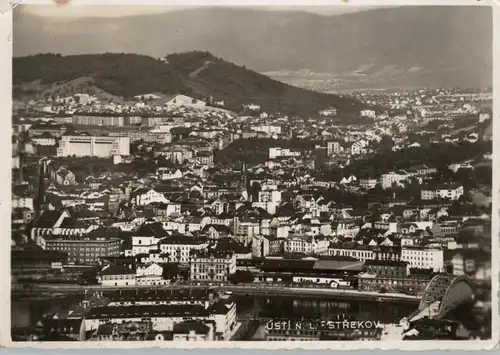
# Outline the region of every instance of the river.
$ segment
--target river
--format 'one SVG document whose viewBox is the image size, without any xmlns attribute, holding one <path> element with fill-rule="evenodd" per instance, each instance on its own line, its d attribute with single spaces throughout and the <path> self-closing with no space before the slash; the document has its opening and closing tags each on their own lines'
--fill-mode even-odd
<svg viewBox="0 0 500 355">
<path fill-rule="evenodd" d="M 399 302 L 395 303 L 360 300 L 323 300 L 303 298 L 297 299 L 293 297 L 265 296 L 234 296 L 237 304 L 237 314 L 239 318 L 245 320 L 259 318 L 274 319 L 296 317 L 306 317 L 322 319 L 332 319 L 339 316 L 344 316 L 355 319 L 364 320 L 374 320 L 384 323 L 398 322 L 401 318 L 406 317 L 416 309 L 418 303 L 412 302 Z M 27 327 L 36 325 L 45 313 L 63 313 L 74 307 L 83 299 L 83 295 L 69 295 L 50 299 L 40 300 L 36 299 L 30 300 L 11 300 L 11 317 L 12 327 Z"/>
</svg>

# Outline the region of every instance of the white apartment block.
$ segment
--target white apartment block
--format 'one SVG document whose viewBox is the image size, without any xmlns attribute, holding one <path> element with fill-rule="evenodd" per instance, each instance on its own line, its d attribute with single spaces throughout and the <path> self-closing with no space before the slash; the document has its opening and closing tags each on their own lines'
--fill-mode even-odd
<svg viewBox="0 0 500 355">
<path fill-rule="evenodd" d="M 375 118 L 376 116 L 376 112 L 373 110 L 361 110 L 360 112 L 360 116 L 363 117 Z"/>
<path fill-rule="evenodd" d="M 124 126 L 124 117 L 120 116 L 85 116 L 77 115 L 73 117 L 73 123 L 76 125 L 85 125 L 106 126 Z"/>
<path fill-rule="evenodd" d="M 284 249 L 285 253 L 301 253 L 319 255 L 326 254 L 328 253 L 329 241 L 326 239 L 318 239 L 313 237 L 311 238 L 307 236 L 295 236 L 287 239 L 284 243 Z"/>
<path fill-rule="evenodd" d="M 442 249 L 434 248 L 425 248 L 419 247 L 403 246 L 401 253 L 401 260 L 409 263 L 409 267 L 415 268 L 426 269 L 431 269 L 435 272 L 442 272 L 444 269 L 444 255 Z"/>
<path fill-rule="evenodd" d="M 139 254 L 149 254 L 150 251 L 158 250 L 158 243 L 163 239 L 162 237 L 148 236 L 132 236 L 132 256 L 135 256 Z"/>
<path fill-rule="evenodd" d="M 381 183 L 383 189 L 387 189 L 392 187 L 393 183 L 398 183 L 407 179 L 408 176 L 406 174 L 402 174 L 394 172 L 390 172 L 386 174 L 383 174 L 380 179 Z"/>
<path fill-rule="evenodd" d="M 169 204 L 170 202 L 163 194 L 152 189 L 151 189 L 142 193 L 138 193 L 136 194 L 134 199 L 133 200 L 137 206 L 143 206 L 148 205 L 152 203 L 160 203 Z"/>
<path fill-rule="evenodd" d="M 227 281 L 228 275 L 236 273 L 236 254 L 229 251 L 202 249 L 204 250 L 192 250 L 190 257 L 190 276 L 191 280 L 212 281 Z"/>
<path fill-rule="evenodd" d="M 294 151 L 291 150 L 287 148 L 283 148 L 273 147 L 274 148 L 269 148 L 269 159 L 275 159 L 281 157 L 300 157 L 300 152 Z"/>
<path fill-rule="evenodd" d="M 327 155 L 330 156 L 337 154 L 341 151 L 341 147 L 339 142 L 335 141 L 333 141 L 327 143 Z"/>
<path fill-rule="evenodd" d="M 116 155 L 122 155 L 126 156 L 130 155 L 129 149 L 130 147 L 130 141 L 129 137 L 121 136 L 92 136 L 88 134 L 77 134 L 73 135 L 62 135 L 57 152 L 57 157 L 68 156 L 75 156 L 80 157 L 85 156 L 110 157 Z"/>
<path fill-rule="evenodd" d="M 268 190 L 266 191 L 259 191 L 258 196 L 258 201 L 261 202 L 270 202 L 280 204 L 282 199 L 281 192 L 282 191 L 272 190 Z"/>
<path fill-rule="evenodd" d="M 277 134 L 281 134 L 281 126 L 267 125 L 262 125 L 258 126 L 251 126 L 252 130 L 259 132 L 263 132 L 269 135 Z"/>
<path fill-rule="evenodd" d="M 34 209 L 33 197 L 21 196 L 12 196 L 12 203 L 11 207 L 12 209 L 19 208 L 27 208 L 33 211 Z"/>
<path fill-rule="evenodd" d="M 430 200 L 438 198 L 441 199 L 458 200 L 464 193 L 464 188 L 459 185 L 454 185 L 452 184 L 448 185 L 441 185 L 426 187 L 421 190 L 421 200 Z"/>
<path fill-rule="evenodd" d="M 208 244 L 204 241 L 200 241 L 194 240 L 190 241 L 185 238 L 181 238 L 185 240 L 183 240 L 173 237 L 162 240 L 159 244 L 159 248 L 162 254 L 166 254 L 169 255 L 169 262 L 188 263 L 190 260 L 190 254 L 192 250 L 203 250 L 207 248 Z"/>
<path fill-rule="evenodd" d="M 374 260 L 376 256 L 374 251 L 370 249 L 361 247 L 357 248 L 346 247 L 341 245 L 330 245 L 328 249 L 328 255 L 333 256 L 346 256 L 355 258 L 361 261 Z"/>
</svg>

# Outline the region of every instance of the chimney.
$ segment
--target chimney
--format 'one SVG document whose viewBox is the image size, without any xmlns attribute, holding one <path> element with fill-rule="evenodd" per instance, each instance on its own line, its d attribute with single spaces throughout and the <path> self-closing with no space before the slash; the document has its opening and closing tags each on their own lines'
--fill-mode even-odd
<svg viewBox="0 0 500 355">
<path fill-rule="evenodd" d="M 23 143 L 19 137 L 18 140 L 18 146 L 19 166 L 19 181 L 21 184 L 24 180 L 23 174 L 24 154 L 24 147 Z"/>
</svg>

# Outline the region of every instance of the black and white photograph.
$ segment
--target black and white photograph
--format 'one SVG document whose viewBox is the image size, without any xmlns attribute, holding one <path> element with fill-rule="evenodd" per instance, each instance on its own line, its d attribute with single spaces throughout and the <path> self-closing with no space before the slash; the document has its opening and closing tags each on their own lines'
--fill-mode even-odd
<svg viewBox="0 0 500 355">
<path fill-rule="evenodd" d="M 10 301 L 10 335 L 13 346 L 78 342 L 92 348 L 108 342 L 121 347 L 184 347 L 196 341 L 196 348 L 210 343 L 251 342 L 259 346 L 332 342 L 330 347 L 365 341 L 373 348 L 457 341 L 460 349 L 481 341 L 498 341 L 498 236 L 493 186 L 493 73 L 494 6 L 471 1 L 467 6 L 383 6 L 339 4 L 171 5 L 72 4 L 71 0 L 56 0 L 40 4 L 20 4 L 12 10 L 12 61 Z"/>
</svg>

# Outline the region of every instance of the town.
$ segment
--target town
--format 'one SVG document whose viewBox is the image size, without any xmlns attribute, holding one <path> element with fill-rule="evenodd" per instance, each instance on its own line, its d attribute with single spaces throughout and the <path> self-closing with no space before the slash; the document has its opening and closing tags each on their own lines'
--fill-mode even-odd
<svg viewBox="0 0 500 355">
<path fill-rule="evenodd" d="M 209 97 L 203 100 L 182 94 L 172 95 L 145 93 L 130 100 L 104 100 L 93 94 L 51 95 L 35 100 L 14 103 L 12 146 L 12 294 L 81 293 L 81 299 L 52 313 L 41 314 L 29 324 L 13 324 L 13 340 L 91 340 L 192 341 L 248 339 L 268 322 L 261 315 L 243 314 L 235 297 L 241 295 L 320 294 L 326 299 L 342 296 L 419 301 L 435 276 L 453 280 L 464 278 L 485 292 L 475 294 L 484 321 L 463 337 L 489 337 L 491 269 L 492 123 L 491 92 L 472 90 L 424 89 L 418 90 L 349 93 L 370 107 L 345 120 L 333 104 L 307 117 L 268 112 L 250 100 L 236 112 L 225 107 L 224 101 Z M 387 330 L 325 329 L 293 334 L 272 330 L 262 336 L 268 340 L 355 340 L 384 338 Z M 412 317 L 412 331 L 422 338 L 427 331 L 418 322 L 443 322 L 434 306 L 425 311 L 430 315 Z"/>
</svg>

